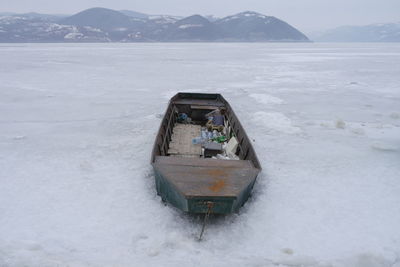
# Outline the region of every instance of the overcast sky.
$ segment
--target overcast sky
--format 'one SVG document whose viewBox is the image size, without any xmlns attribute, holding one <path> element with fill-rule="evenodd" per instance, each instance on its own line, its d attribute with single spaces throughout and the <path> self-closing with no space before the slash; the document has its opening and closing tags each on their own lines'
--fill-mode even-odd
<svg viewBox="0 0 400 267">
<path fill-rule="evenodd" d="M 400 22 L 400 0 L 0 0 L 0 12 L 31 12 L 72 14 L 91 7 L 104 7 L 118 10 L 127 9 L 152 14 L 163 14 L 180 15 L 185 16 L 194 14 L 224 16 L 248 10 L 255 11 L 280 18 L 292 25 L 305 32 L 309 32 L 319 30 L 345 25 L 358 25 L 385 22 Z"/>
</svg>

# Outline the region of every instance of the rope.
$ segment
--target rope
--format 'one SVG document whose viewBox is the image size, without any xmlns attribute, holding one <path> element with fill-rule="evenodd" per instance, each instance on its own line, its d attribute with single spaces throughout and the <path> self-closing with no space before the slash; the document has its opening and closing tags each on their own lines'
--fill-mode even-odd
<svg viewBox="0 0 400 267">
<path fill-rule="evenodd" d="M 207 222 L 211 213 L 211 211 L 213 207 L 214 203 L 212 202 L 206 202 L 208 209 L 205 215 L 203 223 L 201 232 L 199 237 L 199 241 L 203 240 L 202 239 L 202 237 L 204 233 Z"/>
</svg>

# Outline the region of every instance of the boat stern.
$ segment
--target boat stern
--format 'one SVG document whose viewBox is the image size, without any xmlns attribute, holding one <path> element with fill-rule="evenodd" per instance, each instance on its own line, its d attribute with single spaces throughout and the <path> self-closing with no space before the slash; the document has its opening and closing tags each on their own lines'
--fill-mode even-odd
<svg viewBox="0 0 400 267">
<path fill-rule="evenodd" d="M 218 214 L 227 214 L 235 212 L 246 202 L 250 195 L 258 174 L 259 170 L 251 166 L 251 162 L 239 161 L 231 161 L 204 159 L 194 160 L 184 160 L 176 158 L 162 157 L 157 157 L 156 164 L 153 165 L 155 172 L 155 177 L 157 192 L 161 197 L 163 201 L 171 203 L 174 206 L 184 211 L 191 213 L 207 213 L 210 208 L 211 213 Z"/>
</svg>

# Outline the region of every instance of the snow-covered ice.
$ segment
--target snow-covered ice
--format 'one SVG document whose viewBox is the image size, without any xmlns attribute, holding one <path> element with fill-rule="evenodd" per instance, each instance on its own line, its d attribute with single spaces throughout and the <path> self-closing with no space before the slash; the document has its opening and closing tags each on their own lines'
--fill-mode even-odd
<svg viewBox="0 0 400 267">
<path fill-rule="evenodd" d="M 0 44 L 0 266 L 317 266 L 357 267 L 400 266 L 400 44 L 183 44 Z M 201 243 L 196 240 L 201 227 L 200 218 L 186 215 L 168 206 L 164 206 L 156 195 L 149 159 L 153 141 L 168 99 L 177 91 L 222 93 L 230 102 L 252 140 L 263 167 L 252 197 L 239 213 L 212 220 Z"/>
<path fill-rule="evenodd" d="M 264 127 L 265 129 L 265 133 L 270 133 L 270 131 L 274 131 L 278 133 L 283 133 L 292 134 L 301 132 L 300 128 L 293 126 L 292 121 L 287 117 L 283 114 L 278 112 L 270 112 L 258 111 L 260 112 L 255 112 L 253 115 L 253 123 L 260 129 Z"/>
<path fill-rule="evenodd" d="M 253 98 L 258 102 L 262 104 L 282 104 L 284 103 L 282 99 L 270 95 L 263 93 L 261 94 L 250 94 L 249 96 Z"/>
</svg>

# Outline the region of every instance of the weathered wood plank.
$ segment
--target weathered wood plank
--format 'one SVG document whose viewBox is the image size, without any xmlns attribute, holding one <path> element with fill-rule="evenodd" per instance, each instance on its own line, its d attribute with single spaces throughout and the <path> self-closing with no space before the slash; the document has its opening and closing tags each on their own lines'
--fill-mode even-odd
<svg viewBox="0 0 400 267">
<path fill-rule="evenodd" d="M 175 100 L 173 103 L 177 105 L 183 104 L 196 105 L 201 106 L 199 105 L 206 106 L 210 106 L 221 107 L 225 105 L 221 102 L 217 100 L 212 100 L 206 99 L 208 100 L 202 99 L 177 99 L 179 100 Z"/>
<path fill-rule="evenodd" d="M 176 123 L 172 131 L 171 141 L 169 147 L 168 153 L 173 155 L 177 157 L 181 156 L 184 157 L 200 157 L 202 150 L 200 144 L 193 144 L 192 141 L 195 137 L 199 137 L 201 132 L 201 126 L 197 125 L 185 124 Z"/>
<path fill-rule="evenodd" d="M 223 167 L 236 168 L 254 168 L 252 161 L 248 160 L 226 160 L 220 159 L 204 158 L 190 159 L 186 159 L 183 161 L 179 159 L 166 156 L 157 156 L 155 160 L 155 164 L 176 165 L 187 166 L 191 166 L 214 167 L 218 167 L 225 168 Z"/>
<path fill-rule="evenodd" d="M 246 186 L 253 182 L 258 173 L 258 170 L 254 168 L 231 168 L 190 166 L 170 165 L 156 164 L 156 169 L 186 197 L 197 197 L 201 196 L 206 197 L 238 197 Z"/>
</svg>

